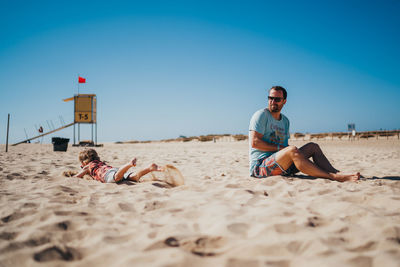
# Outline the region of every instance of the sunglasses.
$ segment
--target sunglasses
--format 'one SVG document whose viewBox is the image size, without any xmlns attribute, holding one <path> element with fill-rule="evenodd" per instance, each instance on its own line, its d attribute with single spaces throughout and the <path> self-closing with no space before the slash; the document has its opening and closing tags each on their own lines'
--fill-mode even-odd
<svg viewBox="0 0 400 267">
<path fill-rule="evenodd" d="M 268 99 L 271 101 L 280 102 L 284 99 L 281 97 L 276 97 L 268 96 Z"/>
</svg>

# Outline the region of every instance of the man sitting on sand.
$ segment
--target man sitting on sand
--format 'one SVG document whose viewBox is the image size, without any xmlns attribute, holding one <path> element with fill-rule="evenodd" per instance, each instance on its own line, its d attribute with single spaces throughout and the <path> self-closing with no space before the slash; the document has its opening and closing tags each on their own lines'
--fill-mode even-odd
<svg viewBox="0 0 400 267">
<path fill-rule="evenodd" d="M 249 129 L 249 143 L 250 149 L 249 153 L 250 159 L 250 175 L 257 178 L 262 178 L 274 175 L 291 175 L 299 171 L 311 176 L 334 180 L 342 182 L 347 181 L 357 181 L 360 177 L 360 173 L 350 174 L 342 174 L 332 166 L 321 150 L 318 144 L 312 143 L 308 143 L 300 148 L 288 145 L 289 133 L 289 121 L 285 115 L 281 114 L 281 110 L 286 103 L 287 93 L 283 87 L 279 86 L 274 86 L 269 90 L 268 103 L 268 107 L 255 112 L 251 119 Z M 310 157 L 314 161 L 309 161 Z"/>
</svg>

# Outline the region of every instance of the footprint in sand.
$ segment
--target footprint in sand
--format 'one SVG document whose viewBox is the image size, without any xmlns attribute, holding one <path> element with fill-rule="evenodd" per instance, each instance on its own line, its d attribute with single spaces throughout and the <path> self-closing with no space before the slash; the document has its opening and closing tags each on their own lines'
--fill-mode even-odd
<svg viewBox="0 0 400 267">
<path fill-rule="evenodd" d="M 68 247 L 63 247 L 61 248 L 57 246 L 53 246 L 34 254 L 34 260 L 40 262 L 44 262 L 58 260 L 69 261 L 80 260 L 82 257 L 80 253 L 76 249 Z"/>
<path fill-rule="evenodd" d="M 122 235 L 118 236 L 107 236 L 103 237 L 103 241 L 107 244 L 109 243 L 113 244 L 117 244 L 119 245 L 126 242 L 130 241 L 132 238 L 132 236 L 130 235 Z"/>
<path fill-rule="evenodd" d="M 147 235 L 150 239 L 154 239 L 157 235 L 157 233 L 158 232 L 154 231 L 147 234 Z"/>
<path fill-rule="evenodd" d="M 354 203 L 361 203 L 365 202 L 366 198 L 364 195 L 354 195 L 350 196 L 346 196 L 339 199 L 342 201 Z"/>
<path fill-rule="evenodd" d="M 323 195 L 328 194 L 332 192 L 334 192 L 334 190 L 332 189 L 324 189 L 326 190 L 322 190 L 317 193 L 319 195 Z"/>
<path fill-rule="evenodd" d="M 400 227 L 394 226 L 396 227 L 389 227 L 385 229 L 382 233 L 386 238 L 386 239 L 394 242 L 400 245 Z"/>
<path fill-rule="evenodd" d="M 18 234 L 17 232 L 1 232 L 0 235 L 0 239 L 5 240 L 11 240 L 15 239 Z"/>
<path fill-rule="evenodd" d="M 343 233 L 348 232 L 349 231 L 349 227 L 345 226 L 346 227 L 343 227 L 336 231 L 336 233 L 340 234 Z"/>
<path fill-rule="evenodd" d="M 88 202 L 88 206 L 91 207 L 98 207 L 100 197 L 97 195 L 91 195 L 89 200 Z"/>
<path fill-rule="evenodd" d="M 245 223 L 232 223 L 234 224 L 229 224 L 227 227 L 229 231 L 235 234 L 242 236 L 246 236 L 247 234 L 248 228 L 249 230 L 249 225 Z"/>
<path fill-rule="evenodd" d="M 65 230 L 61 228 L 65 226 L 61 224 L 56 227 L 59 227 L 59 231 L 63 232 L 59 239 L 56 240 L 62 243 L 60 244 L 65 244 L 71 242 L 75 242 L 78 240 L 82 240 L 95 233 L 97 233 L 96 230 L 89 229 L 81 230 L 76 230 L 74 226 L 75 225 L 70 226 L 66 225 L 67 228 Z M 87 223 L 87 225 L 92 225 L 89 223 Z"/>
<path fill-rule="evenodd" d="M 278 267 L 289 267 L 290 265 L 290 261 L 286 260 L 280 260 L 278 261 L 267 261 L 265 262 L 265 266 Z"/>
<path fill-rule="evenodd" d="M 238 184 L 228 184 L 224 186 L 227 188 L 238 188 L 242 187 Z"/>
<path fill-rule="evenodd" d="M 228 243 L 225 237 L 217 236 L 198 236 L 196 237 L 169 237 L 164 240 L 157 242 L 145 249 L 145 251 L 174 247 L 178 248 L 191 253 L 198 256 L 205 257 L 209 257 L 219 255 L 223 253 L 227 250 L 226 246 Z"/>
<path fill-rule="evenodd" d="M 278 181 L 278 180 L 271 177 L 272 178 L 264 179 L 266 180 L 261 183 L 262 185 L 271 186 L 275 185 Z"/>
<path fill-rule="evenodd" d="M 144 211 L 151 211 L 163 208 L 166 206 L 166 203 L 158 201 L 153 201 L 151 202 L 147 202 L 144 207 Z"/>
<path fill-rule="evenodd" d="M 9 243 L 8 246 L 2 249 L 1 249 L 0 253 L 4 253 L 13 251 L 29 247 L 35 247 L 43 245 L 51 242 L 50 236 L 52 235 L 49 233 L 43 236 L 33 237 L 25 241 L 13 242 Z"/>
<path fill-rule="evenodd" d="M 29 211 L 23 212 L 15 212 L 9 215 L 2 218 L 1 219 L 2 222 L 7 223 L 17 220 L 18 220 L 26 216 L 26 215 L 30 215 L 35 213 L 34 209 Z"/>
<path fill-rule="evenodd" d="M 69 187 L 60 185 L 59 188 L 61 191 L 68 193 L 70 193 L 70 195 L 73 195 L 79 193 L 79 192 Z"/>
<path fill-rule="evenodd" d="M 255 191 L 247 189 L 248 190 L 244 190 L 247 192 L 253 195 L 258 196 L 258 195 L 261 196 L 269 196 L 268 192 L 264 190 L 260 191 Z"/>
<path fill-rule="evenodd" d="M 56 229 L 64 230 L 65 231 L 71 228 L 72 223 L 69 221 L 63 221 L 55 224 Z"/>
<path fill-rule="evenodd" d="M 127 203 L 119 203 L 118 205 L 121 210 L 123 211 L 130 212 L 134 212 L 136 211 L 133 204 Z"/>
<path fill-rule="evenodd" d="M 24 169 L 25 172 L 31 172 L 35 170 L 33 168 L 29 166 L 25 166 Z"/>
<path fill-rule="evenodd" d="M 90 214 L 86 212 L 82 212 L 66 211 L 56 211 L 53 213 L 57 216 L 67 216 L 71 215 L 76 216 L 86 216 Z"/>
<path fill-rule="evenodd" d="M 239 259 L 231 258 L 232 259 L 228 259 L 227 263 L 224 265 L 227 267 L 240 267 L 244 266 L 249 267 L 256 267 L 260 266 L 258 261 L 256 260 Z"/>
<path fill-rule="evenodd" d="M 316 216 L 312 216 L 314 217 L 309 217 L 307 220 L 306 226 L 313 227 L 315 227 L 324 226 L 328 224 L 328 222 L 320 217 Z"/>
<path fill-rule="evenodd" d="M 284 224 L 275 224 L 274 227 L 277 232 L 280 233 L 288 234 L 297 232 L 300 228 L 297 224 L 293 223 L 288 223 Z"/>
<path fill-rule="evenodd" d="M 288 243 L 286 247 L 288 251 L 294 254 L 298 254 L 303 252 L 304 251 L 308 248 L 308 245 L 303 245 L 303 243 L 298 241 L 293 241 L 289 243 Z"/>
<path fill-rule="evenodd" d="M 362 245 L 360 245 L 356 247 L 351 248 L 347 248 L 348 251 L 353 252 L 364 252 L 376 249 L 377 245 L 377 243 L 373 241 L 370 241 Z"/>
<path fill-rule="evenodd" d="M 20 173 L 9 173 L 11 174 L 7 174 L 6 178 L 9 180 L 19 179 L 21 180 L 25 180 L 28 178 L 24 176 Z"/>
<path fill-rule="evenodd" d="M 339 237 L 335 236 L 333 237 L 329 237 L 325 239 L 321 239 L 322 243 L 323 243 L 329 246 L 338 246 L 342 247 L 343 245 L 348 243 L 348 240 L 343 237 Z"/>
<path fill-rule="evenodd" d="M 290 211 L 285 211 L 281 214 L 285 217 L 291 217 L 295 215 L 295 213 Z"/>
<path fill-rule="evenodd" d="M 63 221 L 61 221 L 53 224 L 44 226 L 40 228 L 40 229 L 48 231 L 64 231 L 71 230 L 73 225 L 71 221 L 67 220 Z"/>
<path fill-rule="evenodd" d="M 371 257 L 363 256 L 359 256 L 348 260 L 348 262 L 350 265 L 351 266 L 367 267 L 374 266 L 372 265 L 373 259 Z"/>
<path fill-rule="evenodd" d="M 34 203 L 26 202 L 28 203 L 24 203 L 22 206 L 22 208 L 34 208 L 38 207 L 38 204 Z"/>
</svg>

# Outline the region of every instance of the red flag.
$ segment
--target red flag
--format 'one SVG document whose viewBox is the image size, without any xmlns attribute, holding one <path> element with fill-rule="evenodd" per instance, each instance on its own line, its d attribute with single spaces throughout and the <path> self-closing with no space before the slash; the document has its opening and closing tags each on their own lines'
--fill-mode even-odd
<svg viewBox="0 0 400 267">
<path fill-rule="evenodd" d="M 81 83 L 85 83 L 86 81 L 86 79 L 79 76 L 78 78 L 78 82 Z"/>
</svg>

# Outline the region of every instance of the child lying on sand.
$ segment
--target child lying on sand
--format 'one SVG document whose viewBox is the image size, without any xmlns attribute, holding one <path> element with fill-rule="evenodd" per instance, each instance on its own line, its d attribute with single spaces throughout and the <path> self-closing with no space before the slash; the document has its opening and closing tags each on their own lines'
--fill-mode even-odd
<svg viewBox="0 0 400 267">
<path fill-rule="evenodd" d="M 97 180 L 103 183 L 116 183 L 122 180 L 129 180 L 133 181 L 138 182 L 141 177 L 148 173 L 155 171 L 163 171 L 160 167 L 153 163 L 148 167 L 144 169 L 140 170 L 135 174 L 131 172 L 127 172 L 130 168 L 136 166 L 136 160 L 138 159 L 134 158 L 129 162 L 119 168 L 114 168 L 102 161 L 101 162 L 97 152 L 93 149 L 85 149 L 79 153 L 79 159 L 82 165 L 82 170 L 72 177 L 82 178 L 86 174 L 90 175 L 93 179 Z"/>
</svg>

